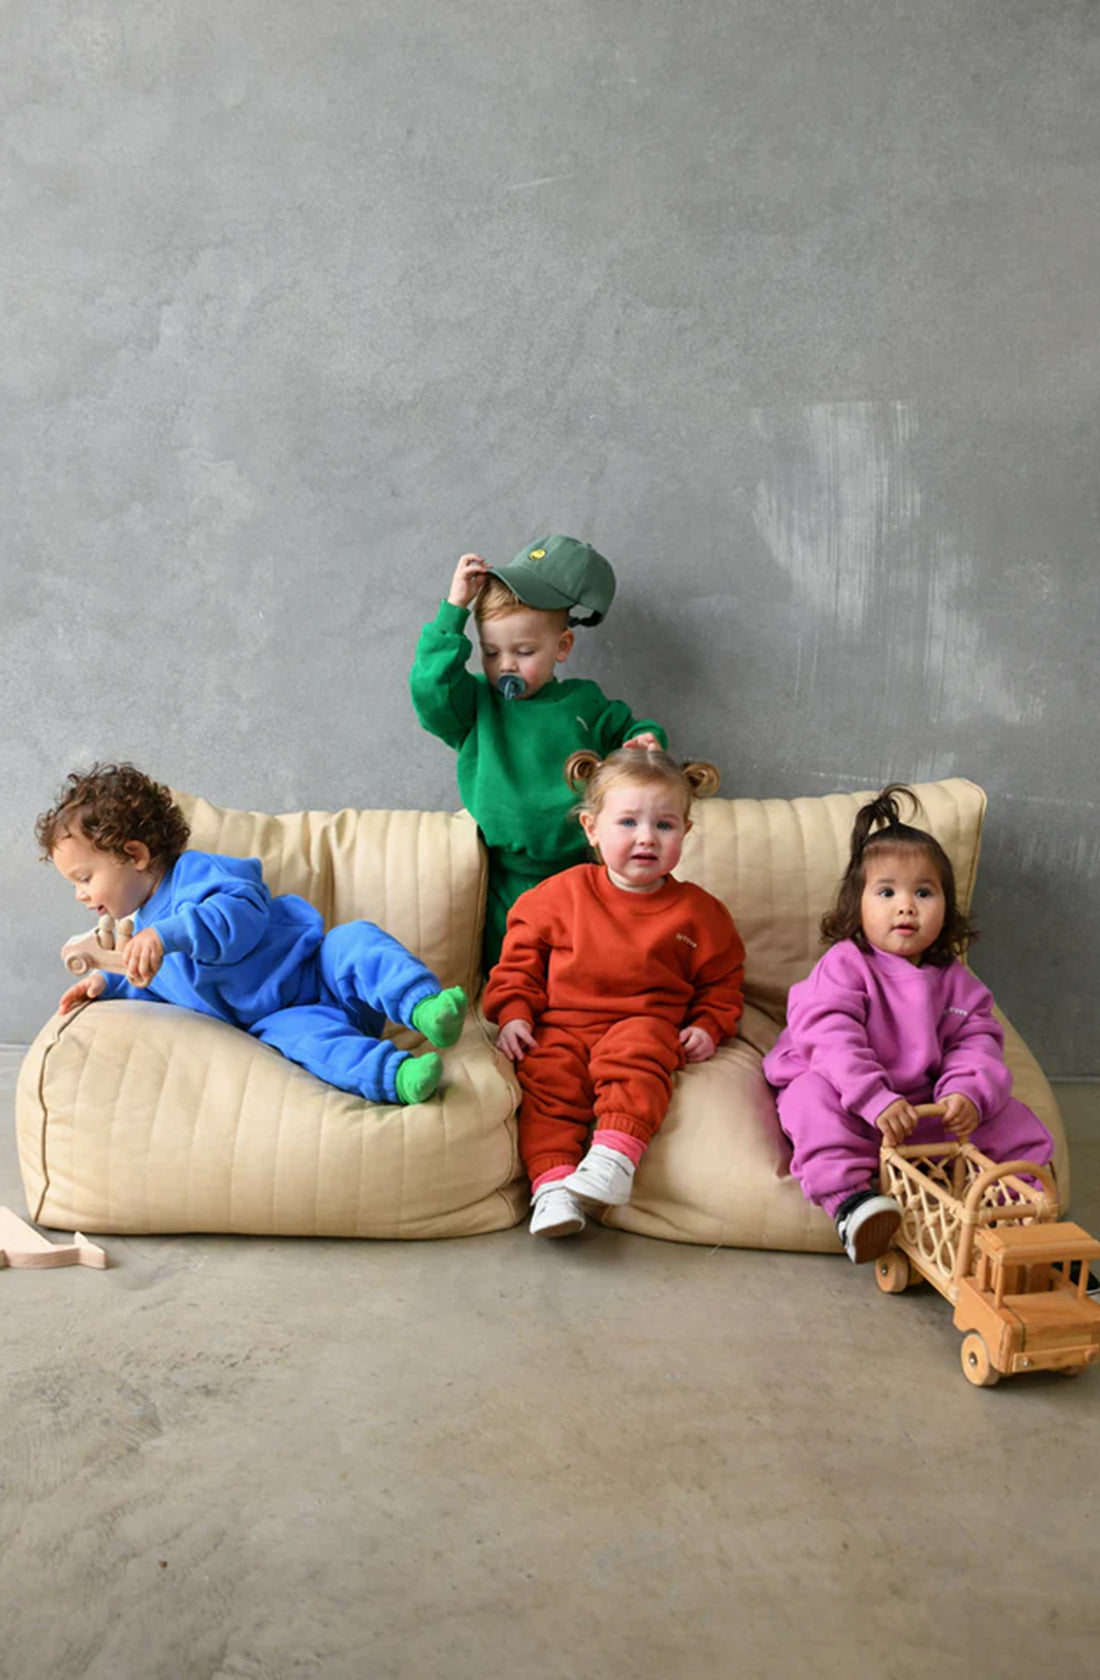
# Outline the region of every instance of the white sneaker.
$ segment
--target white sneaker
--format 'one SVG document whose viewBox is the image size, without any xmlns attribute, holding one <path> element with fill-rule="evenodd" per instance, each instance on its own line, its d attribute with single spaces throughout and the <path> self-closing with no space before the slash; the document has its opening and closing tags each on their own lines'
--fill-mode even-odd
<svg viewBox="0 0 1100 1680">
<path fill-rule="evenodd" d="M 628 1157 L 607 1145 L 593 1144 L 577 1168 L 570 1176 L 559 1181 L 582 1203 L 603 1206 L 619 1206 L 630 1201 L 635 1165 Z"/>
<path fill-rule="evenodd" d="M 555 1180 L 537 1193 L 533 1205 L 529 1228 L 530 1234 L 548 1237 L 559 1237 L 578 1233 L 584 1230 L 586 1223 L 585 1215 L 574 1196 L 565 1188 L 563 1180 Z"/>
<path fill-rule="evenodd" d="M 850 1260 L 858 1265 L 880 1258 L 889 1247 L 901 1223 L 901 1208 L 894 1199 L 869 1190 L 855 1193 L 843 1203 L 836 1217 L 838 1234 Z"/>
</svg>

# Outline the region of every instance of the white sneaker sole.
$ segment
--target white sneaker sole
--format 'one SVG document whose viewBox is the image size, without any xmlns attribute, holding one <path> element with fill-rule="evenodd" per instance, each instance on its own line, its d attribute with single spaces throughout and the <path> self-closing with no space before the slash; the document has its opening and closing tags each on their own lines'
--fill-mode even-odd
<svg viewBox="0 0 1100 1680">
<path fill-rule="evenodd" d="M 847 1251 L 853 1263 L 862 1264 L 871 1262 L 881 1257 L 891 1245 L 893 1239 L 901 1223 L 900 1211 L 895 1208 L 885 1208 L 866 1217 L 849 1237 Z"/>
<path fill-rule="evenodd" d="M 536 1199 L 532 1211 L 529 1229 L 531 1236 L 557 1238 L 580 1233 L 585 1229 L 586 1219 L 583 1211 L 576 1203 L 576 1199 L 562 1194 L 563 1184 L 559 1180 L 544 1200 Z"/>
<path fill-rule="evenodd" d="M 581 1233 L 585 1228 L 586 1222 L 583 1215 L 578 1214 L 574 1216 L 564 1216 L 554 1223 L 543 1224 L 536 1228 L 532 1226 L 529 1233 L 536 1237 L 553 1239 Z"/>
</svg>

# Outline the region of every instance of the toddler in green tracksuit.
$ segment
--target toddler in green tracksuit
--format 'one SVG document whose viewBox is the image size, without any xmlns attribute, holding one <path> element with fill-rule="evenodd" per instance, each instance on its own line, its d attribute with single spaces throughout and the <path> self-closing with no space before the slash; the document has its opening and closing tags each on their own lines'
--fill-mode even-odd
<svg viewBox="0 0 1100 1680">
<path fill-rule="evenodd" d="M 458 784 L 464 804 L 477 821 L 489 851 L 489 880 L 484 952 L 486 970 L 498 960 L 509 907 L 521 893 L 550 876 L 588 859 L 585 835 L 571 815 L 576 799 L 563 777 L 563 766 L 574 751 L 589 747 L 603 757 L 618 747 L 667 747 L 665 732 L 650 719 L 636 720 L 625 702 L 607 699 L 594 681 L 557 678 L 554 667 L 566 661 L 574 643 L 573 624 L 596 625 L 605 617 L 616 588 L 611 564 L 588 544 L 560 535 L 534 541 L 505 568 L 490 567 L 478 554 L 462 555 L 447 597 L 420 636 L 411 676 L 412 701 L 421 725 L 458 751 Z M 465 630 L 471 607 L 477 620 L 483 676 L 466 670 L 472 646 Z M 577 607 L 588 609 L 586 618 L 570 616 Z"/>
</svg>

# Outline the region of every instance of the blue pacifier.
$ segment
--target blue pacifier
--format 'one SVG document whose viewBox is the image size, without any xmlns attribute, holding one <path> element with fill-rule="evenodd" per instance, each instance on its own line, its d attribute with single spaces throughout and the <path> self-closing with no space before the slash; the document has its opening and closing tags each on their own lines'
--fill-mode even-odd
<svg viewBox="0 0 1100 1680">
<path fill-rule="evenodd" d="M 505 673 L 498 678 L 497 687 L 503 698 L 507 700 L 512 700 L 524 695 L 527 686 L 523 678 L 517 674 L 511 673 Z"/>
</svg>

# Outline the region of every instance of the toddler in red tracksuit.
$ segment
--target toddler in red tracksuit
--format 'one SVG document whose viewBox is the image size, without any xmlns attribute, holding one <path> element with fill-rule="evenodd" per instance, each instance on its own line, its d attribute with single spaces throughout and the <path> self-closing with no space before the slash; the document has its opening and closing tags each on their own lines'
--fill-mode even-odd
<svg viewBox="0 0 1100 1680">
<path fill-rule="evenodd" d="M 630 1198 L 635 1168 L 667 1112 L 674 1074 L 687 1063 L 709 1060 L 721 1042 L 735 1033 L 743 1010 L 744 947 L 728 910 L 713 894 L 673 876 L 688 828 L 691 800 L 717 791 L 718 771 L 706 764 L 679 765 L 661 750 L 617 750 L 602 762 L 591 752 L 574 753 L 565 767 L 566 780 L 584 794 L 578 820 L 600 861 L 570 868 L 522 894 L 509 912 L 502 953 L 484 992 L 485 1013 L 500 1026 L 497 1048 L 514 1063 L 523 1094 L 519 1120 L 519 1149 L 533 1189 L 532 1234 L 554 1237 L 583 1231 L 587 1207 L 625 1204 Z"/>
</svg>

